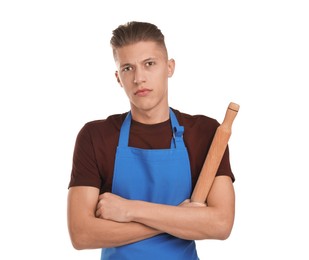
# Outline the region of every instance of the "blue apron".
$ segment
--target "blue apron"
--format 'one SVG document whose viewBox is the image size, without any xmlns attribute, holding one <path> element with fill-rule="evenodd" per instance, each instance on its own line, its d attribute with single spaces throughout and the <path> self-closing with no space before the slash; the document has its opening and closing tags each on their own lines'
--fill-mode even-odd
<svg viewBox="0 0 309 260">
<path fill-rule="evenodd" d="M 119 140 L 116 155 L 112 188 L 112 192 L 127 199 L 136 200 L 141 200 L 155 203 L 171 205 L 178 205 L 182 202 L 190 197 L 191 191 L 191 179 L 190 164 L 187 151 L 183 139 L 183 134 L 184 128 L 178 124 L 177 118 L 170 108 L 170 115 L 173 132 L 173 136 L 170 149 L 141 149 L 128 146 L 129 136 L 131 121 L 131 113 L 129 112 L 121 127 Z M 102 248 L 101 260 L 195 260 L 199 259 L 198 258 L 194 241 L 180 239 L 165 233 L 137 242 L 123 246 L 111 248 Z"/>
</svg>

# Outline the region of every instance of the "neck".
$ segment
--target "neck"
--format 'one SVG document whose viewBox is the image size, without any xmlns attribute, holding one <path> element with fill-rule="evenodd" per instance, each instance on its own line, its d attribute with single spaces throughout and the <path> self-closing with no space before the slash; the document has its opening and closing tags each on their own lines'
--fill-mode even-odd
<svg viewBox="0 0 309 260">
<path fill-rule="evenodd" d="M 166 107 L 158 109 L 144 110 L 137 109 L 133 109 L 133 107 L 131 107 L 131 112 L 133 120 L 145 124 L 155 124 L 167 121 L 169 118 L 169 108 L 167 105 Z"/>
</svg>

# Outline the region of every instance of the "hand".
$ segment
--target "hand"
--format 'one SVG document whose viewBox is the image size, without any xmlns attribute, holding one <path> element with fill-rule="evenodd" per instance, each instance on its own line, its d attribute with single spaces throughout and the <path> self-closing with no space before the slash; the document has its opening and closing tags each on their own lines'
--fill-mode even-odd
<svg viewBox="0 0 309 260">
<path fill-rule="evenodd" d="M 100 195 L 96 210 L 96 217 L 108 220 L 112 220 L 118 222 L 130 222 L 131 220 L 129 216 L 130 202 L 131 201 L 111 193 L 107 192 Z"/>
<path fill-rule="evenodd" d="M 184 207 L 205 207 L 207 206 L 206 203 L 195 202 L 191 202 L 190 199 L 188 199 L 184 201 L 180 204 L 177 206 Z"/>
</svg>

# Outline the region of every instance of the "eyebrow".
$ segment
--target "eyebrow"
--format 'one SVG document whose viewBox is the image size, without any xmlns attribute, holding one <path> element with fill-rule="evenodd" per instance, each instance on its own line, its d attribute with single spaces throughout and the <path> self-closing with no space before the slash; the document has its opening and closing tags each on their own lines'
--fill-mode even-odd
<svg viewBox="0 0 309 260">
<path fill-rule="evenodd" d="M 119 66 L 120 70 L 121 69 L 132 65 L 130 63 L 126 63 L 124 64 Z"/>
<path fill-rule="evenodd" d="M 148 58 L 147 58 L 141 61 L 143 63 L 147 62 L 158 59 L 155 57 L 150 57 Z M 132 66 L 132 64 L 130 63 L 125 63 L 121 65 L 120 64 L 120 68 L 129 67 L 127 66 Z"/>
</svg>

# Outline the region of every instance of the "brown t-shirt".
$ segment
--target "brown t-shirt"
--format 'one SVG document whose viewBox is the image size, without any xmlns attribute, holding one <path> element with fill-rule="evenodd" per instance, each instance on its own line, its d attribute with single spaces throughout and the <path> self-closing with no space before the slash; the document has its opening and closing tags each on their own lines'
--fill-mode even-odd
<svg viewBox="0 0 309 260">
<path fill-rule="evenodd" d="M 99 120 L 86 123 L 77 136 L 73 157 L 73 161 L 71 177 L 69 187 L 78 186 L 91 186 L 99 188 L 101 193 L 111 191 L 113 176 L 115 156 L 121 126 L 127 114 L 128 113 L 113 115 L 103 120 Z M 184 141 L 188 151 L 191 169 L 192 187 L 194 187 L 202 167 L 213 138 L 216 130 L 219 124 L 216 120 L 202 115 L 189 115 L 173 109 L 180 125 L 184 126 Z M 146 125 L 132 120 L 131 125 L 129 141 L 129 146 L 144 149 L 168 149 L 171 145 L 172 132 L 170 120 L 158 124 L 150 125 Z M 222 175 L 230 176 L 233 182 L 235 179 L 230 167 L 229 156 L 229 151 L 227 147 L 217 173 L 217 176 Z"/>
</svg>

